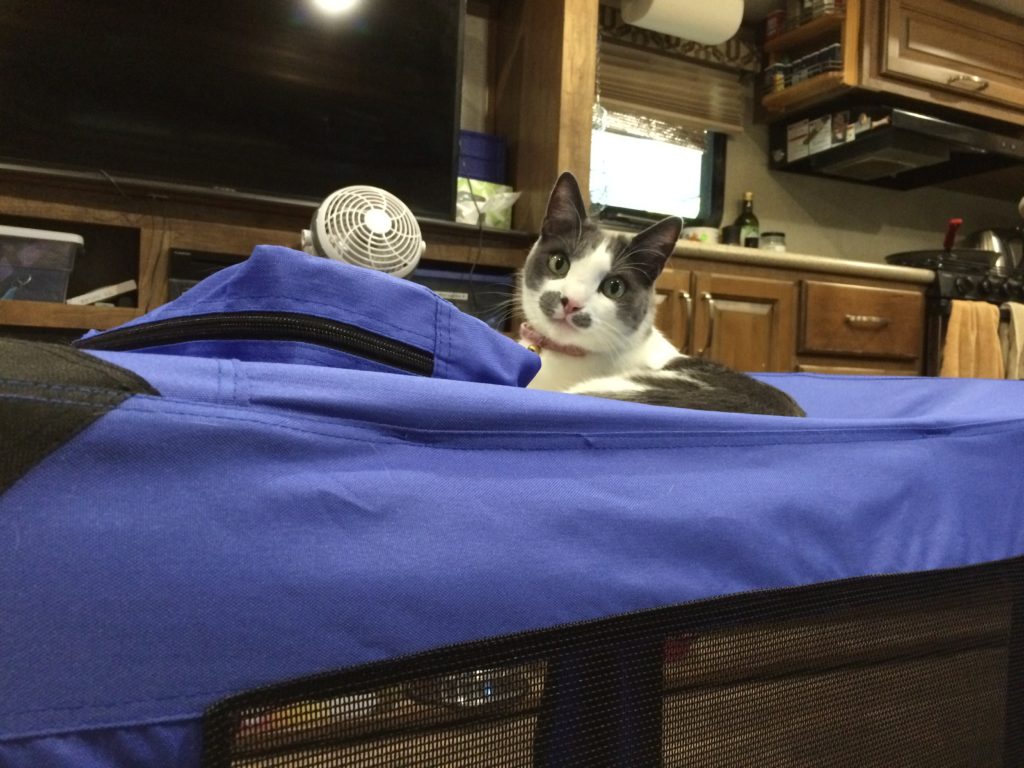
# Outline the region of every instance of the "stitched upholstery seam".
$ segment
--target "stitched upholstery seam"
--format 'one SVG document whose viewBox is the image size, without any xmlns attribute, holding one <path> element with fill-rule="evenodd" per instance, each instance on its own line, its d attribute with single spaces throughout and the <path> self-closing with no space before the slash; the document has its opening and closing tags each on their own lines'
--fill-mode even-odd
<svg viewBox="0 0 1024 768">
<path fill-rule="evenodd" d="M 955 436 L 961 437 L 1019 431 L 1022 420 L 1015 420 L 1003 428 L 989 428 L 988 421 L 961 425 L 952 430 L 941 428 L 929 430 L 913 426 L 887 428 L 881 432 L 872 428 L 836 430 L 803 430 L 784 433 L 789 435 L 846 436 L 844 440 L 730 440 L 723 442 L 683 442 L 677 445 L 632 445 L 628 441 L 649 440 L 652 432 L 599 433 L 559 432 L 499 432 L 490 430 L 472 431 L 465 430 L 453 431 L 407 427 L 352 419 L 342 426 L 363 429 L 378 429 L 415 435 L 442 435 L 451 438 L 506 439 L 521 441 L 535 441 L 539 439 L 567 439 L 580 441 L 603 440 L 619 440 L 621 444 L 605 446 L 585 445 L 586 450 L 664 450 L 702 448 L 788 446 L 792 445 L 870 443 Z M 289 431 L 371 445 L 419 445 L 433 449 L 456 451 L 499 450 L 529 452 L 541 450 L 564 450 L 564 445 L 550 448 L 532 442 L 530 446 L 521 448 L 502 445 L 451 446 L 439 443 L 408 440 L 391 434 L 375 439 L 338 434 L 332 431 L 314 429 L 282 423 L 274 417 L 263 419 L 220 413 L 204 413 L 202 419 L 254 424 Z M 139 397 L 144 401 L 146 396 L 138 396 L 124 402 L 118 410 L 154 415 L 167 414 L 183 416 L 196 416 L 195 411 L 164 408 L 157 411 L 134 404 Z M 654 433 L 663 439 L 679 438 L 688 440 L 701 433 L 691 432 Z M 160 398 L 157 402 L 165 405 L 173 403 L 196 405 L 193 401 Z M 726 432 L 705 433 L 730 436 L 740 433 Z M 983 427 L 982 432 L 968 431 L 978 427 Z M 754 433 L 747 431 L 744 436 L 769 433 Z"/>
</svg>

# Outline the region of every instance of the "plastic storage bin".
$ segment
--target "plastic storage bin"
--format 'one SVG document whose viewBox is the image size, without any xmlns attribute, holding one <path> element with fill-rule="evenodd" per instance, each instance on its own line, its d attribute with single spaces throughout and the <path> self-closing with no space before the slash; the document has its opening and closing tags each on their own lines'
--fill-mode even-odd
<svg viewBox="0 0 1024 768">
<path fill-rule="evenodd" d="M 0 300 L 22 300 L 56 302 L 65 302 L 69 276 L 77 256 L 84 246 L 83 238 L 77 234 L 0 225 Z"/>
<path fill-rule="evenodd" d="M 478 269 L 471 273 L 468 267 L 455 268 L 437 267 L 419 267 L 407 279 L 429 288 L 464 312 L 476 317 L 500 332 L 506 327 L 514 291 L 515 273 L 483 273 Z"/>
<path fill-rule="evenodd" d="M 499 136 L 471 131 L 462 130 L 459 137 L 459 176 L 502 184 L 506 184 L 506 141 Z"/>
</svg>

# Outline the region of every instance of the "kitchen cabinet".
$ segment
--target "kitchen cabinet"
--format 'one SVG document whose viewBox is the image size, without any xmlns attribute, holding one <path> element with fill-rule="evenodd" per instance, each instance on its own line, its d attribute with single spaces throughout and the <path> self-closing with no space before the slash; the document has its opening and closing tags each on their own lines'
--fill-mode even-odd
<svg viewBox="0 0 1024 768">
<path fill-rule="evenodd" d="M 735 369 L 748 372 L 787 371 L 846 374 L 891 375 L 921 375 L 924 369 L 925 289 L 930 275 L 920 271 L 918 283 L 829 272 L 829 264 L 780 268 L 755 250 L 747 260 L 732 254 L 729 261 L 715 261 L 713 252 L 701 259 L 676 255 L 656 285 L 659 302 L 655 324 L 682 352 L 722 363 Z M 884 276 L 887 267 L 876 271 Z"/>
<path fill-rule="evenodd" d="M 849 94 L 873 92 L 921 102 L 1024 126 L 1024 19 L 987 7 L 957 0 L 848 0 L 844 11 L 820 17 L 765 41 L 766 70 L 785 58 L 792 62 L 829 44 L 839 45 L 841 65 L 812 75 L 778 91 L 769 77 L 762 91 L 761 106 L 769 117 L 805 109 Z"/>
<path fill-rule="evenodd" d="M 796 285 L 793 281 L 720 272 L 713 269 L 691 270 L 668 268 L 655 286 L 662 297 L 655 323 L 681 351 L 699 357 L 716 361 L 738 370 L 753 372 L 794 370 L 794 321 L 796 305 Z"/>
<path fill-rule="evenodd" d="M 918 373 L 924 346 L 925 299 L 920 291 L 883 287 L 850 285 L 828 280 L 808 279 L 800 282 L 800 311 L 797 352 L 801 355 L 827 358 L 829 362 L 813 364 L 803 370 L 822 372 L 860 372 L 858 361 L 873 360 L 864 372 Z"/>
<path fill-rule="evenodd" d="M 695 276 L 696 306 L 694 317 L 694 354 L 725 364 L 737 370 L 756 372 L 793 370 L 793 324 L 795 309 L 795 285 L 792 281 L 708 272 L 696 272 Z"/>
<path fill-rule="evenodd" d="M 945 0 L 886 0 L 882 17 L 878 53 L 869 61 L 869 77 L 883 83 L 890 79 L 946 94 L 945 98 L 972 103 L 988 103 L 1024 110 L 1024 19 L 1003 15 L 994 10 Z"/>
</svg>

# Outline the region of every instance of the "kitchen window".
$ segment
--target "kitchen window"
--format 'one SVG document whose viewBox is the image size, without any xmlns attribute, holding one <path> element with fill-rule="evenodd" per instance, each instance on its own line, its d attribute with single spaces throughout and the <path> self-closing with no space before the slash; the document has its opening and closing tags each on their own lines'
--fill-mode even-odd
<svg viewBox="0 0 1024 768">
<path fill-rule="evenodd" d="M 717 227 L 721 222 L 724 176 L 725 135 L 711 131 L 691 128 L 638 114 L 609 110 L 599 103 L 595 106 L 591 148 L 590 197 L 594 212 L 606 222 L 640 227 L 669 215 L 678 215 L 689 225 Z"/>
<path fill-rule="evenodd" d="M 595 209 L 604 220 L 639 226 L 667 215 L 680 215 L 688 225 L 717 227 L 721 224 L 726 135 L 742 133 L 745 90 L 735 69 L 701 63 L 674 55 L 618 42 L 612 38 L 621 27 L 616 14 L 609 18 L 599 41 L 590 174 L 590 194 Z"/>
</svg>

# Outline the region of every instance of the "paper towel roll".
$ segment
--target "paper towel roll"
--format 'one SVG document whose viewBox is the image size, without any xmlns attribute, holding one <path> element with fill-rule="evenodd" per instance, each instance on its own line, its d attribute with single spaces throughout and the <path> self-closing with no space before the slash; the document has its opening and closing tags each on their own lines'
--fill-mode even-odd
<svg viewBox="0 0 1024 768">
<path fill-rule="evenodd" d="M 743 0 L 716 0 L 712 2 L 705 0 L 622 0 L 621 17 L 628 24 L 707 45 L 717 45 L 735 36 L 742 19 L 744 5 Z"/>
</svg>

